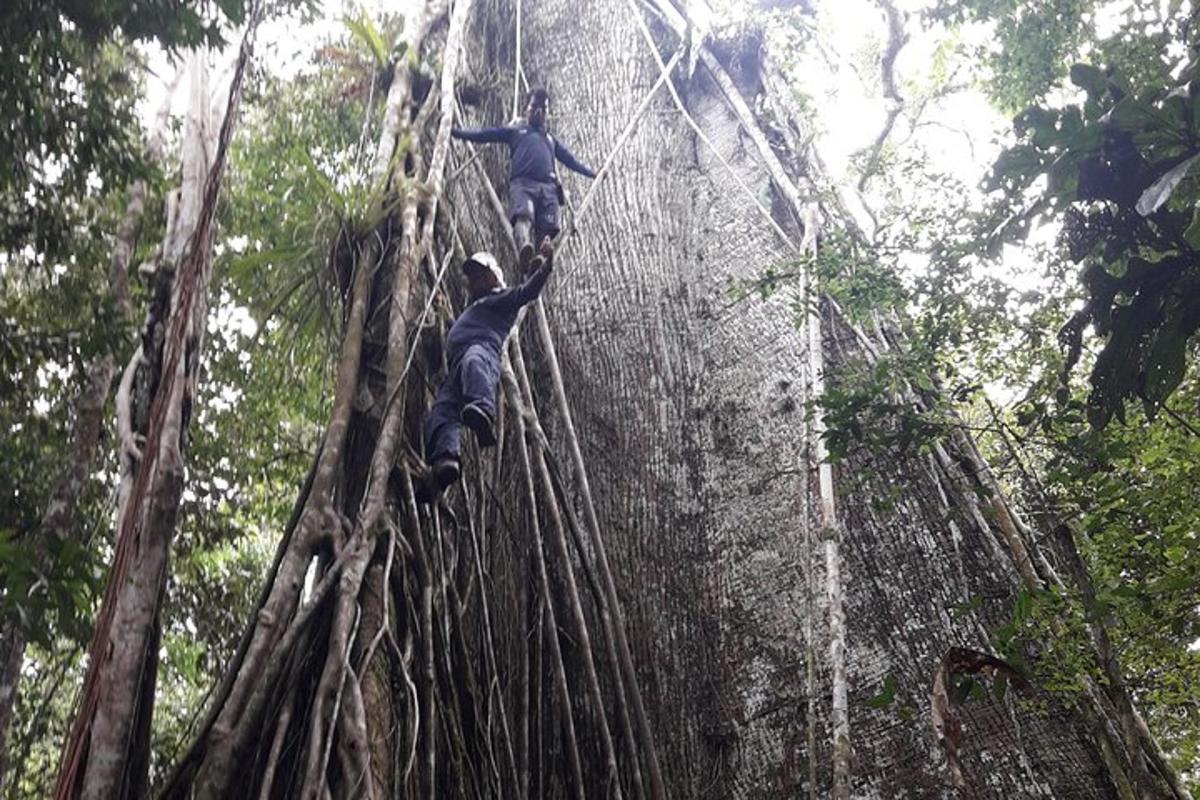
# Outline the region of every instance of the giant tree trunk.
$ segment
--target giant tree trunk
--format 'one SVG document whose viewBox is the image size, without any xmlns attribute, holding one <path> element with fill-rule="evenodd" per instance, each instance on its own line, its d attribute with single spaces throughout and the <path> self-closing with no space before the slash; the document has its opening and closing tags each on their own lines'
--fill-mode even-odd
<svg viewBox="0 0 1200 800">
<path fill-rule="evenodd" d="M 934 670 L 952 645 L 987 650 L 987 627 L 1006 618 L 1025 566 L 1006 532 L 977 506 L 968 442 L 948 442 L 938 457 L 858 453 L 837 467 L 840 548 L 818 543 L 819 454 L 803 416 L 813 380 L 806 342 L 817 342 L 831 371 L 875 344 L 823 304 L 818 337 L 800 328 L 791 297 L 731 304 L 726 286 L 795 256 L 802 233 L 794 185 L 806 167 L 799 153 L 765 167 L 761 147 L 787 147 L 784 134 L 765 139 L 753 118 L 760 76 L 742 72 L 740 85 L 713 83 L 721 65 L 705 54 L 693 76 L 672 76 L 694 125 L 661 93 L 614 159 L 548 289 L 549 326 L 528 325 L 510 349 L 502 441 L 495 458 L 479 459 L 469 446 L 465 481 L 436 507 L 417 506 L 412 489 L 420 419 L 439 368 L 429 292 L 460 293 L 442 284 L 448 266 L 478 247 L 508 253 L 499 201 L 507 159 L 491 150 L 472 164 L 460 144 L 443 198 L 442 176 L 455 79 L 475 83 L 467 124 L 506 120 L 516 9 L 504 0 L 482 5 L 467 22 L 467 0 L 455 1 L 446 27 L 432 2 L 406 14 L 409 51 L 442 68 L 429 97 L 412 96 L 409 71 L 397 68 L 375 163 L 390 182 L 388 209 L 370 232 L 347 231 L 332 251 L 347 306 L 331 422 L 264 593 L 195 744 L 168 784 L 167 797 L 757 797 L 828 796 L 832 782 L 830 628 L 817 584 L 828 579 L 825 557 L 845 575 L 846 660 L 853 797 L 1116 797 L 1113 781 L 1082 723 L 1071 714 L 980 701 L 963 711 L 962 791 L 953 789 L 925 709 Z M 522 67 L 555 95 L 556 135 L 593 163 L 607 156 L 660 74 L 642 39 L 633 2 L 545 0 L 522 11 Z M 920 710 L 913 719 L 863 704 L 891 677 L 899 704 Z M 657 26 L 663 54 L 678 49 L 674 32 Z M 983 607 L 955 619 L 949 609 L 986 597 Z"/>
<path fill-rule="evenodd" d="M 598 191 L 547 298 L 569 398 L 592 479 L 671 796 L 788 797 L 801 792 L 810 758 L 819 762 L 820 796 L 830 792 L 829 667 L 824 662 L 814 686 L 805 681 L 805 647 L 825 655 L 829 624 L 817 607 L 816 642 L 805 642 L 805 570 L 824 556 L 805 552 L 817 490 L 805 434 L 806 340 L 789 297 L 731 303 L 728 286 L 796 256 L 721 165 L 723 159 L 774 210 L 776 221 L 799 242 L 799 221 L 704 65 L 689 79 L 677 71 L 674 77 L 691 113 L 718 151 L 709 150 L 663 93 L 615 160 L 611 177 Z M 919 456 L 859 453 L 837 467 L 847 608 L 850 709 L 855 750 L 852 795 L 925 798 L 952 791 L 926 711 L 933 670 L 949 646 L 964 644 L 987 650 L 985 629 L 1007 619 L 1021 577 L 997 527 L 973 509 L 972 485 Z M 554 133 L 588 161 L 601 161 L 658 75 L 632 17 L 631 5 L 617 0 L 586 4 L 547 1 L 523 10 L 523 66 L 532 84 L 545 83 L 554 98 Z M 1115 792 L 1082 722 L 1059 710 L 1040 715 L 983 701 L 966 711 L 962 758 L 969 796 L 1112 797 Z M 862 343 L 826 308 L 824 345 L 830 369 L 862 355 Z M 512 29 L 493 39 L 478 69 L 512 71 Z M 897 680 L 896 705 L 879 711 L 864 706 L 890 676 Z M 499 89 L 473 121 L 501 120 L 506 93 Z M 465 178 L 454 198 L 458 208 L 478 204 L 478 183 Z M 762 78 L 750 71 L 737 83 L 754 107 Z M 951 609 L 976 597 L 988 598 L 979 612 L 952 619 Z M 657 28 L 663 60 L 679 43 L 664 25 Z M 807 752 L 805 724 L 816 725 L 820 752 Z M 819 719 L 805 720 L 808 695 L 819 695 Z M 897 715 L 900 704 L 922 711 L 908 722 Z M 552 442 L 562 434 L 552 418 L 544 421 Z M 502 4 L 499 20 L 511 19 L 512 5 Z"/>
</svg>

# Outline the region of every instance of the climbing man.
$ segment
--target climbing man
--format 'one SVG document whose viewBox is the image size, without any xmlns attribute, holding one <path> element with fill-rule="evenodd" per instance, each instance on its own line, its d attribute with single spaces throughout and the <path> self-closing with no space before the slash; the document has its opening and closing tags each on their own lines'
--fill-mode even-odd
<svg viewBox="0 0 1200 800">
<path fill-rule="evenodd" d="M 508 212 L 518 250 L 521 268 L 525 270 L 533 256 L 534 243 L 548 236 L 554 238 L 559 232 L 559 209 L 563 197 L 555 166 L 556 159 L 574 171 L 589 178 L 595 178 L 595 172 L 575 158 L 571 152 L 547 132 L 550 97 L 545 88 L 535 88 L 530 92 L 525 117 L 508 126 L 469 130 L 452 128 L 451 135 L 459 139 L 482 143 L 503 143 L 509 146 L 511 158 Z"/>
<path fill-rule="evenodd" d="M 544 238 L 532 272 L 515 288 L 506 288 L 503 273 L 493 255 L 485 251 L 474 254 L 462 264 L 470 298 L 468 306 L 449 329 L 446 346 L 448 371 L 440 387 L 426 421 L 424 434 L 426 462 L 432 466 L 429 475 L 418 488 L 418 501 L 431 502 L 446 487 L 458 480 L 460 473 L 460 429 L 464 424 L 474 432 L 481 447 L 492 447 L 496 442 L 493 424 L 503 344 L 516 321 L 520 308 L 538 297 L 553 268 L 553 247 L 549 238 Z"/>
</svg>

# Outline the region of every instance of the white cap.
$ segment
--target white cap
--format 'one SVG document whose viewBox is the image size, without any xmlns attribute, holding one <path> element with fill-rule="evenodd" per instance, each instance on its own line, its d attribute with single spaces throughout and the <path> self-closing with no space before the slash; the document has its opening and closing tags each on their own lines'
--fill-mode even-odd
<svg viewBox="0 0 1200 800">
<path fill-rule="evenodd" d="M 462 269 L 465 273 L 468 266 L 472 264 L 484 267 L 492 273 L 496 280 L 499 287 L 503 289 L 506 285 L 504 274 L 494 256 L 489 251 L 479 251 L 468 258 L 462 265 Z"/>
</svg>

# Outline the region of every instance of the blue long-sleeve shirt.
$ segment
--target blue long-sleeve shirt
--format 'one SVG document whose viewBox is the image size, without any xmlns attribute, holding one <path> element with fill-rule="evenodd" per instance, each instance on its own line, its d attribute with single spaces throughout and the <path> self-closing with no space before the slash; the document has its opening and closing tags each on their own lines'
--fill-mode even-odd
<svg viewBox="0 0 1200 800">
<path fill-rule="evenodd" d="M 545 285 L 551 272 L 551 265 L 548 263 L 531 274 L 518 286 L 507 289 L 497 289 L 474 300 L 463 312 L 452 325 L 447 338 L 447 360 L 452 369 L 471 344 L 483 344 L 493 350 L 498 359 L 504 342 L 516 321 L 520 308 L 537 298 Z"/>
<path fill-rule="evenodd" d="M 485 128 L 476 130 L 453 128 L 451 133 L 455 138 L 480 143 L 503 143 L 509 146 L 511 157 L 511 179 L 522 178 L 542 182 L 554 182 L 554 159 L 558 160 L 573 171 L 591 178 L 595 177 L 595 172 L 582 163 L 563 145 L 544 131 L 538 130 L 524 124 L 510 126 Z"/>
</svg>

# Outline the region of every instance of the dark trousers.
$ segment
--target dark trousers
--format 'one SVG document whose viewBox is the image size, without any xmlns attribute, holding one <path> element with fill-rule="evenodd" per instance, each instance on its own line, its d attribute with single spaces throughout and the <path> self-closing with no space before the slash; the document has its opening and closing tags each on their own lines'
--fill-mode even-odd
<svg viewBox="0 0 1200 800">
<path fill-rule="evenodd" d="M 508 213 L 511 221 L 522 217 L 533 221 L 534 243 L 536 247 L 542 236 L 556 237 L 560 229 L 558 189 L 556 183 L 530 180 L 526 178 L 515 178 L 510 181 Z"/>
<path fill-rule="evenodd" d="M 467 404 L 474 404 L 494 419 L 496 391 L 500 373 L 500 357 L 494 350 L 482 343 L 469 346 L 450 368 L 438 391 L 425 425 L 425 458 L 430 464 L 442 458 L 460 459 L 461 411 Z"/>
</svg>

